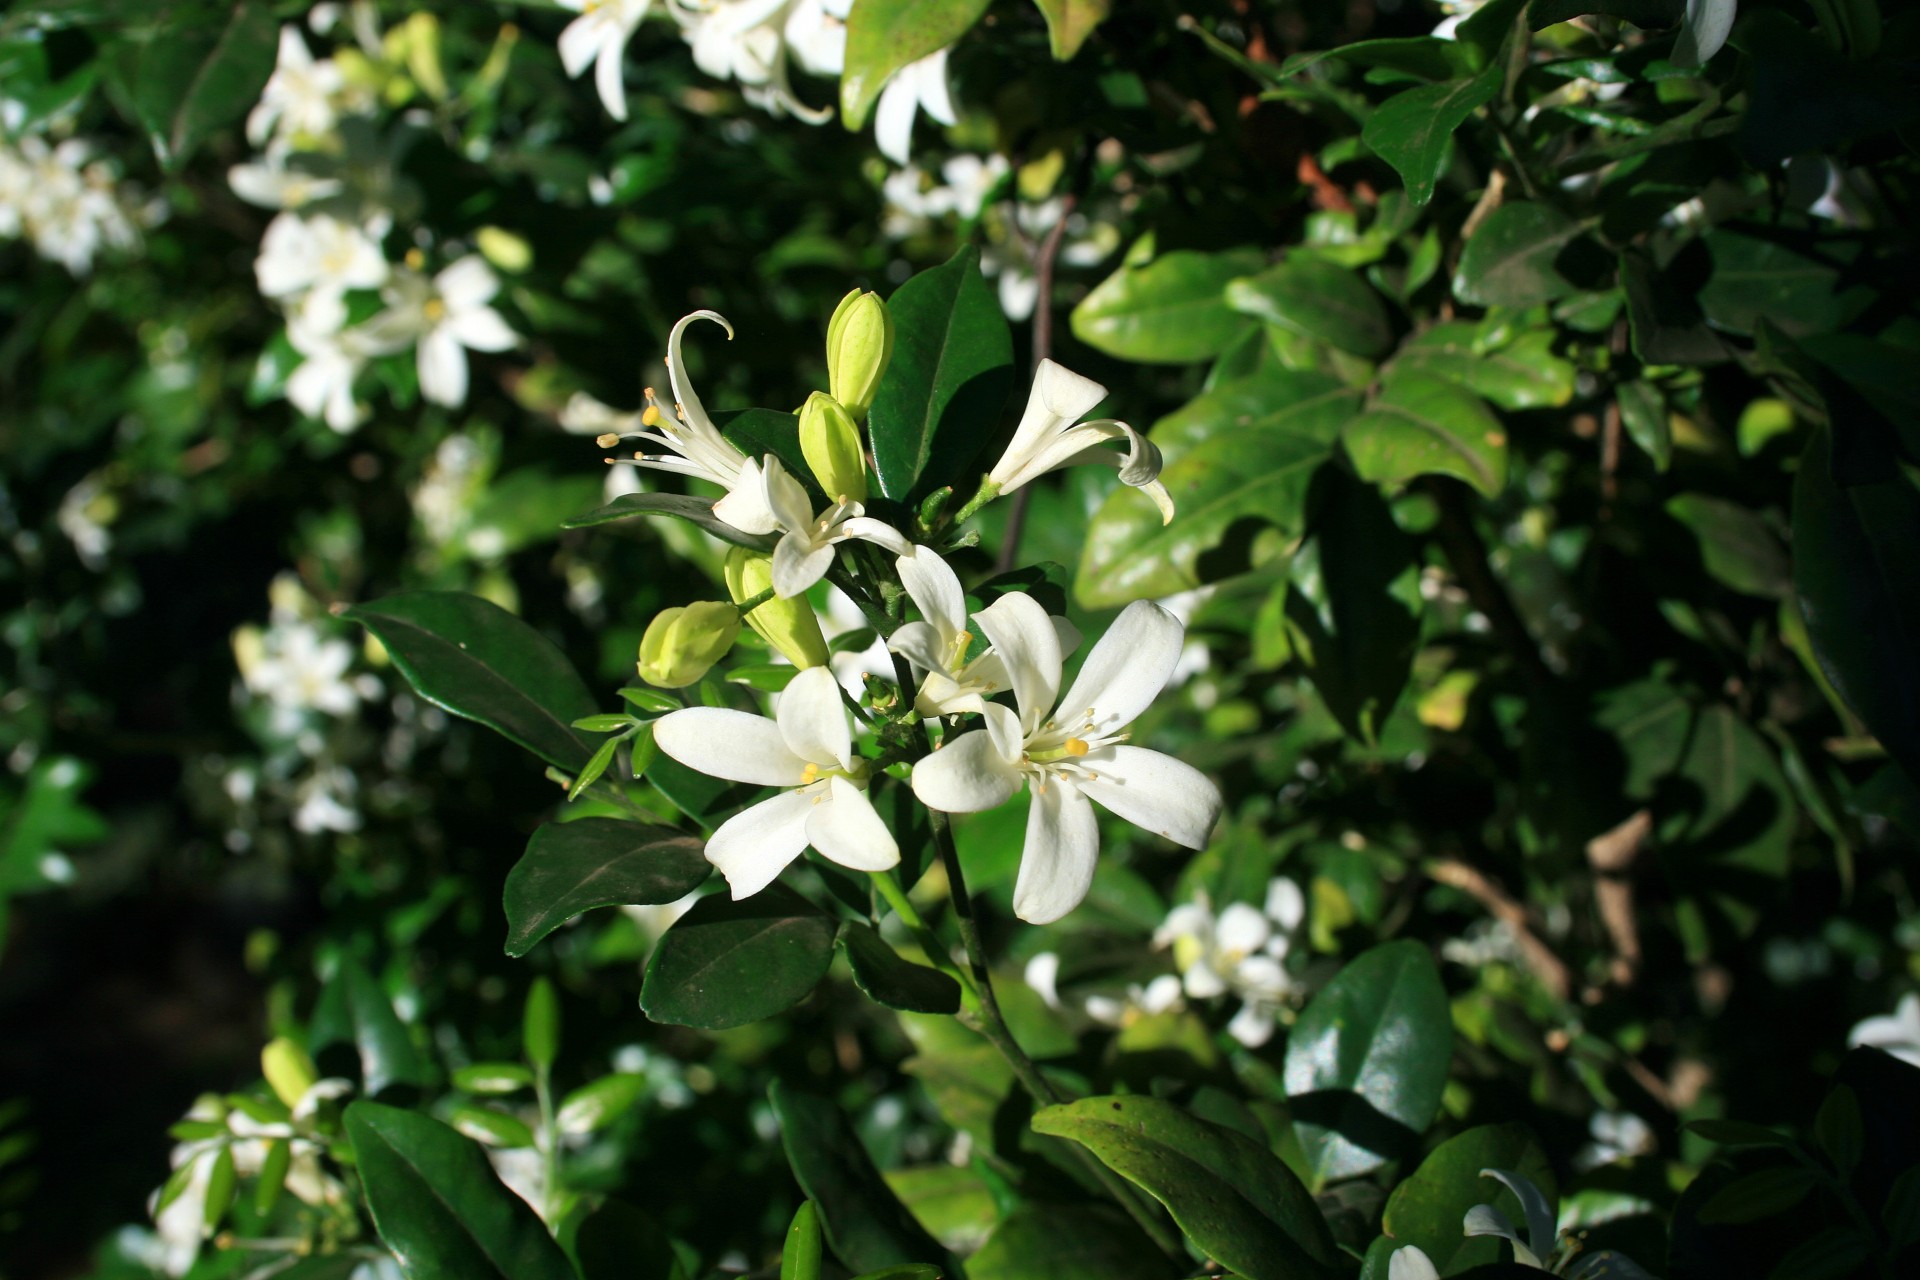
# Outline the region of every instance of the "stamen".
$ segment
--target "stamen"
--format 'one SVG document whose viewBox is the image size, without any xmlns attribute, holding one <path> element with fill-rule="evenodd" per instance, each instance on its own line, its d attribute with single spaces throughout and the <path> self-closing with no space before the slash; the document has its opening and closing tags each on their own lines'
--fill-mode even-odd
<svg viewBox="0 0 1920 1280">
<path fill-rule="evenodd" d="M 597 446 L 603 448 L 611 448 L 618 444 L 622 438 L 618 433 L 608 432 L 596 437 Z"/>
<path fill-rule="evenodd" d="M 642 411 L 640 416 L 643 424 L 649 427 L 661 427 L 663 420 L 663 416 L 657 405 L 649 398 L 649 402 Z M 649 392 L 649 397 L 653 393 Z"/>
<path fill-rule="evenodd" d="M 820 773 L 820 767 L 813 763 L 807 763 L 803 770 L 803 784 L 810 784 L 818 780 Z"/>
</svg>

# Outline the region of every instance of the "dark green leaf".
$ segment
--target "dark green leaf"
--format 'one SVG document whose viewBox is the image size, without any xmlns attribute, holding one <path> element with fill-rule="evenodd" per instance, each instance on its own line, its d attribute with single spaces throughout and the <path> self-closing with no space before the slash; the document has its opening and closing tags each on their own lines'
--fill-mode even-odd
<svg viewBox="0 0 1920 1280">
<path fill-rule="evenodd" d="M 1792 1248 L 1768 1273 L 1767 1280 L 1838 1280 L 1856 1275 L 1880 1253 L 1879 1246 L 1873 1235 L 1858 1227 L 1827 1227 Z"/>
<path fill-rule="evenodd" d="M 1167 1101 L 1146 1096 L 1093 1097 L 1042 1109 L 1033 1118 L 1034 1131 L 1082 1143 L 1112 1169 L 1138 1184 L 1166 1205 L 1183 1232 L 1215 1260 L 1252 1280 L 1299 1280 L 1332 1276 L 1341 1272 L 1340 1256 L 1317 1205 L 1290 1170 L 1262 1146 L 1236 1132 L 1196 1118 Z"/>
<path fill-rule="evenodd" d="M 623 494 L 610 503 L 562 522 L 563 529 L 584 528 L 645 515 L 663 515 L 685 520 L 727 542 L 752 549 L 765 550 L 774 542 L 770 537 L 743 533 L 712 514 L 713 499 L 668 493 L 647 492 Z"/>
<path fill-rule="evenodd" d="M 641 996 L 642 1008 L 653 1021 L 713 1030 L 743 1025 L 783 1011 L 803 999 L 824 976 L 831 962 L 835 923 L 792 890 L 776 884 L 738 903 L 721 894 L 705 897 L 669 928 L 649 959 Z"/>
<path fill-rule="evenodd" d="M 1223 297 L 1235 310 L 1309 339 L 1355 355 L 1375 359 L 1393 346 L 1392 326 L 1383 299 L 1359 274 L 1322 259 L 1296 255 L 1258 274 L 1229 282 Z"/>
<path fill-rule="evenodd" d="M 1646 29 L 1661 29 L 1678 24 L 1685 11 L 1685 0 L 1533 0 L 1528 9 L 1528 23 L 1536 31 L 1586 15 L 1601 14 L 1620 18 Z"/>
<path fill-rule="evenodd" d="M 1705 567 L 1710 575 L 1734 591 L 1777 599 L 1787 596 L 1791 588 L 1790 569 L 1785 549 L 1762 516 L 1748 506 L 1702 494 L 1681 494 L 1667 502 L 1667 512 L 1692 531 L 1699 540 Z"/>
<path fill-rule="evenodd" d="M 1295 1025 L 1286 1045 L 1284 1080 L 1306 1164 L 1314 1185 L 1369 1173 L 1407 1148 L 1435 1117 L 1447 1076 L 1453 1036 L 1449 1004 L 1433 960 L 1424 946 L 1411 940 L 1380 944 L 1349 963 L 1310 1003 Z"/>
<path fill-rule="evenodd" d="M 1744 1122 L 1720 1119 L 1703 1119 L 1688 1122 L 1684 1127 L 1718 1144 L 1729 1147 L 1750 1146 L 1766 1146 L 1791 1147 L 1792 1139 L 1762 1126 Z"/>
<path fill-rule="evenodd" d="M 1562 406 L 1573 397 L 1576 371 L 1572 363 L 1553 354 L 1556 333 L 1544 330 L 1524 333 L 1507 345 L 1482 350 L 1478 324 L 1457 321 L 1439 324 L 1402 344 L 1389 367 L 1394 370 L 1418 372 L 1455 382 L 1503 409 L 1515 410 Z"/>
<path fill-rule="evenodd" d="M 375 1226 L 411 1280 L 575 1280 L 574 1269 L 529 1205 L 499 1182 L 478 1145 L 426 1115 L 368 1102 L 355 1102 L 346 1109 L 345 1122 Z"/>
<path fill-rule="evenodd" d="M 420 591 L 390 596 L 345 610 L 343 616 L 367 627 L 386 647 L 396 665 L 423 697 L 453 713 L 483 723 L 560 768 L 575 772 L 590 758 L 595 745 L 570 725 L 597 710 L 594 698 L 574 668 L 554 644 L 523 621 L 481 597 L 456 592 Z"/>
<path fill-rule="evenodd" d="M 257 101 L 275 65 L 279 28 L 269 5 L 242 2 L 234 5 L 217 27 L 182 26 L 155 37 L 146 45 L 138 64 L 134 101 L 158 158 L 166 169 L 176 170 L 186 162 L 205 137 L 243 116 Z"/>
<path fill-rule="evenodd" d="M 317 1055 L 335 1045 L 346 1045 L 357 1053 L 363 1095 L 373 1097 L 396 1085 L 419 1087 L 426 1085 L 429 1075 L 408 1031 L 395 1012 L 392 1004 L 374 976 L 356 958 L 342 957 L 337 973 L 322 991 L 309 1031 L 309 1049 Z"/>
<path fill-rule="evenodd" d="M 1712 263 L 1711 273 L 1699 292 L 1699 300 L 1707 320 L 1716 327 L 1741 335 L 1752 335 L 1762 317 L 1789 335 L 1832 332 L 1844 326 L 1875 299 L 1875 291 L 1862 283 L 1842 288 L 1839 268 L 1809 258 L 1773 241 L 1718 227 L 1701 238 Z"/>
<path fill-rule="evenodd" d="M 1248 320 L 1228 305 L 1222 294 L 1230 281 L 1259 269 L 1262 258 L 1256 250 L 1240 249 L 1214 254 L 1185 250 L 1166 253 L 1143 266 L 1125 265 L 1093 289 L 1072 311 L 1071 325 L 1074 336 L 1099 351 L 1135 362 L 1183 364 L 1209 359 L 1225 352 L 1250 328 Z"/>
<path fill-rule="evenodd" d="M 1672 463 L 1672 431 L 1664 397 L 1656 386 L 1644 379 L 1620 383 L 1615 391 L 1623 426 L 1629 438 L 1652 459 L 1657 470 L 1665 472 Z"/>
<path fill-rule="evenodd" d="M 692 1280 L 669 1238 L 649 1214 L 623 1201 L 608 1198 L 581 1224 L 571 1247 L 579 1268 L 581 1280 Z"/>
<path fill-rule="evenodd" d="M 710 830 L 749 805 L 759 802 L 770 794 L 769 789 L 749 784 L 737 783 L 703 774 L 663 755 L 653 761 L 646 771 L 647 779 L 680 811 Z"/>
<path fill-rule="evenodd" d="M 980 19 L 990 0 L 859 0 L 848 17 L 844 66 L 840 89 L 841 110 L 848 129 L 861 128 L 888 80 L 901 69 L 954 43 Z"/>
<path fill-rule="evenodd" d="M 977 249 L 968 245 L 943 265 L 920 273 L 901 286 L 887 303 L 895 334 L 891 359 L 871 406 L 869 424 L 875 470 L 884 495 L 913 502 L 944 485 L 964 485 L 976 478 L 967 473 L 990 435 L 1012 385 L 1012 339 L 1003 311 L 979 271 Z"/>
<path fill-rule="evenodd" d="M 1400 174 L 1411 200 L 1417 205 L 1427 204 L 1443 171 L 1452 134 L 1477 109 L 1491 100 L 1499 90 L 1503 68 L 1496 60 L 1473 77 L 1402 91 L 1377 108 L 1366 122 L 1361 135 L 1366 144 Z"/>
<path fill-rule="evenodd" d="M 1490 498 L 1505 488 L 1508 466 L 1507 435 L 1498 420 L 1477 396 L 1454 384 L 1418 370 L 1396 371 L 1387 375 L 1380 393 L 1366 411 L 1347 422 L 1341 440 L 1359 475 L 1377 484 L 1398 484 L 1424 474 L 1444 474 L 1459 477 Z"/>
<path fill-rule="evenodd" d="M 1814 1138 L 1843 1182 L 1850 1180 L 1864 1152 L 1865 1139 L 1860 1105 L 1855 1090 L 1843 1084 L 1835 1086 L 1821 1106 L 1814 1123 Z"/>
<path fill-rule="evenodd" d="M 1620 256 L 1620 277 L 1626 293 L 1633 353 L 1645 364 L 1704 365 L 1725 360 L 1728 352 L 1722 339 L 1708 326 L 1695 298 L 1683 295 L 1644 255 L 1629 251 Z"/>
<path fill-rule="evenodd" d="M 1132 1221 L 1118 1211 L 1102 1205 L 1022 1205 L 1000 1221 L 985 1244 L 966 1262 L 969 1280 L 1122 1280 L 1170 1280 L 1175 1274 L 1165 1257 Z"/>
<path fill-rule="evenodd" d="M 608 905 L 669 903 L 681 898 L 704 881 L 710 870 L 699 839 L 666 828 L 608 818 L 591 817 L 564 823 L 548 823 L 537 830 L 505 883 L 504 902 L 508 925 L 506 954 L 520 957 L 561 923 L 587 910 Z"/>
<path fill-rule="evenodd" d="M 1717 1191 L 1701 1207 L 1698 1217 L 1701 1222 L 1716 1225 L 1756 1222 L 1785 1212 L 1801 1202 L 1818 1184 L 1818 1175 L 1812 1170 L 1797 1164 L 1764 1169 L 1738 1177 Z"/>
<path fill-rule="evenodd" d="M 848 1119 L 833 1102 L 789 1088 L 784 1082 L 776 1081 L 768 1093 L 781 1129 L 782 1142 L 797 1183 L 818 1210 L 830 1248 L 850 1269 L 869 1270 L 944 1258 L 941 1248 L 916 1222 L 887 1185 Z"/>
<path fill-rule="evenodd" d="M 1466 1266 L 1495 1261 L 1500 1257 L 1498 1241 L 1466 1238 L 1460 1229 L 1464 1215 L 1477 1204 L 1493 1203 L 1516 1223 L 1525 1219 L 1515 1197 L 1498 1182 L 1480 1177 L 1482 1169 L 1495 1168 L 1517 1172 L 1538 1186 L 1551 1204 L 1556 1198 L 1556 1184 L 1551 1164 L 1526 1127 L 1516 1124 L 1476 1127 L 1454 1136 L 1427 1155 L 1415 1173 L 1396 1186 L 1387 1203 L 1381 1229 L 1399 1246 L 1416 1246 L 1424 1251 L 1443 1275 L 1459 1271 Z"/>
<path fill-rule="evenodd" d="M 1513 201 L 1496 208 L 1466 242 L 1453 283 L 1455 295 L 1465 304 L 1485 306 L 1531 307 L 1573 294 L 1578 289 L 1554 266 L 1556 261 L 1582 232 L 1582 227 L 1552 205 L 1531 201 Z"/>
<path fill-rule="evenodd" d="M 1914 1165 L 1894 1179 L 1881 1210 L 1881 1221 L 1887 1233 L 1890 1245 L 1896 1251 L 1902 1250 L 1920 1240 L 1920 1165 Z"/>
<path fill-rule="evenodd" d="M 855 982 L 862 992 L 878 1003 L 894 1009 L 933 1014 L 956 1014 L 960 1006 L 960 986 L 952 977 L 933 968 L 908 962 L 892 949 L 871 926 L 858 922 L 846 922 L 840 926 L 838 944 L 845 954 Z"/>
</svg>

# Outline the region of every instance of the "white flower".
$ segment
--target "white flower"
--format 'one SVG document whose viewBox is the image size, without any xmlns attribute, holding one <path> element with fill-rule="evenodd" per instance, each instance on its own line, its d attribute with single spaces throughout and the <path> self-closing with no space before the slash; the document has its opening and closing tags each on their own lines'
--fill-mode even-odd
<svg viewBox="0 0 1920 1280">
<path fill-rule="evenodd" d="M 266 230 L 255 266 L 256 280 L 263 296 L 285 300 L 309 291 L 338 295 L 352 289 L 377 289 L 389 279 L 390 267 L 376 240 L 360 226 L 323 213 L 307 217 L 287 211 L 274 218 Z"/>
<path fill-rule="evenodd" d="M 263 633 L 257 653 L 251 645 L 236 646 L 243 683 L 250 692 L 280 708 L 291 712 L 314 711 L 333 716 L 351 715 L 362 698 L 355 682 L 347 678 L 354 656 L 353 646 L 344 639 L 324 636 L 314 627 L 298 623 L 274 626 Z"/>
<path fill-rule="evenodd" d="M 917 546 L 896 561 L 896 568 L 906 592 L 920 612 L 923 620 L 904 624 L 889 637 L 887 646 L 925 672 L 916 700 L 916 709 L 924 716 L 984 713 L 986 697 L 1011 687 L 1004 663 L 991 646 L 970 661 L 965 658 L 974 638 L 966 626 L 966 598 L 958 578 L 944 560 L 929 547 Z M 1064 617 L 1052 618 L 1063 656 L 1077 649 L 1081 638 L 1077 629 Z"/>
<path fill-rule="evenodd" d="M 593 62 L 597 92 L 610 115 L 623 122 L 628 116 L 622 66 L 625 48 L 651 6 L 651 0 L 555 0 L 561 7 L 581 14 L 560 34 L 558 47 L 563 65 L 569 77 L 577 77 Z"/>
<path fill-rule="evenodd" d="M 917 114 L 922 111 L 940 124 L 951 126 L 958 122 L 947 79 L 948 49 L 944 48 L 899 70 L 886 84 L 875 107 L 875 142 L 881 153 L 898 164 L 906 165 L 909 159 L 913 125 Z"/>
<path fill-rule="evenodd" d="M 1575 1153 L 1573 1164 L 1577 1170 L 1584 1171 L 1653 1151 L 1656 1145 L 1652 1129 L 1643 1119 L 1631 1113 L 1615 1111 L 1598 1111 L 1589 1118 L 1589 1129 L 1592 1141 Z"/>
<path fill-rule="evenodd" d="M 1085 1008 L 1087 1016 L 1104 1025 L 1124 1028 L 1144 1016 L 1152 1016 L 1177 1010 L 1182 1007 L 1180 980 L 1172 975 L 1161 975 L 1145 985 L 1130 984 L 1122 998 L 1097 995 L 1086 997 Z"/>
<path fill-rule="evenodd" d="M 997 807 L 1027 785 L 1032 793 L 1026 839 L 1014 894 L 1015 913 L 1033 924 L 1060 919 L 1086 896 L 1093 876 L 1100 837 L 1089 797 L 1121 817 L 1189 848 L 1203 848 L 1222 805 L 1217 787 L 1195 768 L 1160 753 L 1124 745 L 1125 729 L 1160 692 L 1179 654 L 1183 630 L 1173 615 L 1147 601 L 1130 604 L 1091 651 L 1076 681 L 1055 707 L 1063 667 L 1058 634 L 1043 607 L 1026 594 L 1009 594 L 974 616 L 1009 670 L 1019 714 L 993 702 L 985 705 L 986 728 L 959 735 L 914 766 L 911 785 L 924 804 L 946 812 L 973 812 Z"/>
<path fill-rule="evenodd" d="M 86 275 L 101 247 L 130 248 L 138 242 L 135 224 L 109 167 L 93 158 L 91 144 L 73 137 L 51 148 L 39 136 L 20 139 L 17 152 L 0 142 L 0 236 L 26 235 L 41 256 L 60 264 L 75 276 Z"/>
<path fill-rule="evenodd" d="M 111 523 L 118 513 L 118 502 L 108 490 L 97 472 L 86 476 L 69 489 L 56 510 L 56 522 L 61 530 L 72 542 L 81 561 L 88 569 L 97 571 L 104 567 L 112 542 Z"/>
<path fill-rule="evenodd" d="M 883 871 L 897 864 L 900 856 L 895 840 L 866 795 L 867 763 L 855 756 L 840 689 L 826 666 L 799 672 L 778 698 L 773 719 L 725 708 L 698 707 L 672 712 L 654 722 L 655 742 L 666 755 L 702 773 L 733 781 L 785 788 L 780 794 L 754 805 L 720 825 L 706 844 L 706 856 L 726 878 L 735 901 L 762 890 L 809 845 L 836 863 L 860 871 Z"/>
<path fill-rule="evenodd" d="M 285 167 L 285 148 L 270 148 L 262 160 L 232 167 L 228 173 L 229 185 L 240 198 L 256 206 L 283 210 L 299 208 L 310 203 L 338 195 L 344 186 L 340 179 L 324 177 Z"/>
<path fill-rule="evenodd" d="M 1847 1043 L 1849 1047 L 1867 1046 L 1880 1049 L 1912 1065 L 1920 1066 L 1920 994 L 1909 993 L 1899 1001 L 1893 1015 L 1868 1018 L 1855 1025 L 1848 1035 Z"/>
<path fill-rule="evenodd" d="M 1278 1012 L 1298 987 L 1283 963 L 1290 947 L 1288 935 L 1304 918 L 1304 898 L 1297 884 L 1282 876 L 1269 881 L 1265 911 L 1240 902 L 1231 904 L 1215 916 L 1205 898 L 1175 907 L 1154 935 L 1155 947 L 1170 947 L 1186 993 L 1194 999 L 1212 999 L 1232 993 L 1244 1002 L 1228 1026 L 1229 1034 L 1249 1048 L 1258 1048 L 1272 1038 Z"/>
<path fill-rule="evenodd" d="M 468 388 L 467 350 L 494 352 L 511 349 L 518 337 L 489 304 L 500 288 L 497 278 L 481 257 L 469 254 L 430 278 L 410 269 L 394 273 L 388 293 L 389 309 L 367 323 L 367 338 L 379 348 L 396 349 L 411 341 L 417 343 L 417 366 L 422 396 L 435 403 L 451 407 L 464 403 Z"/>
<path fill-rule="evenodd" d="M 772 554 L 772 581 L 777 596 L 784 599 L 799 595 L 821 579 L 831 566 L 837 544 L 854 537 L 872 542 L 904 556 L 914 548 L 902 535 L 881 521 L 865 516 L 863 504 L 841 496 L 816 518 L 803 486 L 787 472 L 776 456 L 768 453 L 762 462 L 762 481 L 766 505 L 784 532 Z"/>
<path fill-rule="evenodd" d="M 247 138 L 256 146 L 263 146 L 275 133 L 284 138 L 320 138 L 332 132 L 343 107 L 365 105 L 350 91 L 341 68 L 331 59 L 315 61 L 296 27 L 289 25 L 281 28 L 276 67 L 263 90 L 261 100 L 249 114 L 246 125 Z"/>
<path fill-rule="evenodd" d="M 299 787 L 297 804 L 292 817 L 292 825 L 303 834 L 319 834 L 325 832 L 351 832 L 360 829 L 361 819 L 352 802 L 357 792 L 357 783 L 353 774 L 342 768 L 334 766 L 317 770 Z"/>
<path fill-rule="evenodd" d="M 1105 387 L 1046 358 L 1038 367 L 1026 410 L 1004 455 L 989 473 L 988 480 L 1002 494 L 1009 493 L 1045 473 L 1068 466 L 1097 463 L 1117 466 L 1121 482 L 1141 489 L 1154 501 L 1166 523 L 1174 517 L 1172 500 L 1160 480 L 1161 456 L 1157 447 L 1129 425 L 1109 418 L 1079 424 L 1078 420 L 1107 396 Z M 1124 457 L 1104 447 L 1106 443 L 1124 439 L 1128 447 Z"/>
<path fill-rule="evenodd" d="M 371 350 L 360 331 L 342 332 L 347 312 L 341 293 L 332 290 L 316 291 L 306 294 L 287 310 L 287 334 L 289 342 L 304 360 L 289 376 L 284 390 L 288 400 L 307 417 L 324 420 L 331 429 L 344 434 L 359 426 L 366 412 L 354 397 L 353 388 Z"/>
<path fill-rule="evenodd" d="M 809 108 L 794 95 L 787 72 L 790 39 L 805 68 L 825 74 L 837 74 L 844 44 L 843 29 L 836 47 L 830 26 L 836 21 L 833 10 L 818 0 L 669 0 L 670 11 L 681 25 L 697 66 L 711 76 L 738 81 L 749 101 L 773 113 L 788 112 L 809 123 L 823 123 L 833 115 L 831 107 Z"/>
</svg>

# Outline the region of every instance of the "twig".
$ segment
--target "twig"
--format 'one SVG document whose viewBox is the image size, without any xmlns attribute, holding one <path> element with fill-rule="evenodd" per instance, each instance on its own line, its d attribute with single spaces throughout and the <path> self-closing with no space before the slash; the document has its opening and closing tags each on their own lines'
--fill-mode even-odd
<svg viewBox="0 0 1920 1280">
<path fill-rule="evenodd" d="M 1571 991 L 1571 976 L 1568 967 L 1537 934 L 1533 913 L 1480 871 L 1458 858 L 1447 857 L 1434 860 L 1425 869 L 1435 880 L 1466 892 L 1513 931 L 1529 967 L 1556 1000 L 1565 1000 Z"/>
<path fill-rule="evenodd" d="M 1051 357 L 1052 343 L 1054 271 L 1067 223 L 1078 203 L 1078 193 L 1070 191 L 1063 196 L 1059 216 L 1040 245 L 1035 257 L 1037 294 L 1032 331 L 1032 368 L 1037 372 L 1042 361 Z M 1030 485 L 1016 491 L 1011 497 L 1005 531 L 995 562 L 995 573 L 1004 573 L 1013 568 L 1033 492 Z"/>
<path fill-rule="evenodd" d="M 1616 986 L 1627 987 L 1635 980 L 1642 958 L 1629 873 L 1653 828 L 1651 810 L 1642 809 L 1614 828 L 1592 839 L 1586 846 L 1586 857 L 1595 874 L 1594 888 L 1595 902 L 1615 952 L 1609 975 Z M 1597 999 L 1598 991 L 1588 992 L 1589 1001 Z"/>
</svg>

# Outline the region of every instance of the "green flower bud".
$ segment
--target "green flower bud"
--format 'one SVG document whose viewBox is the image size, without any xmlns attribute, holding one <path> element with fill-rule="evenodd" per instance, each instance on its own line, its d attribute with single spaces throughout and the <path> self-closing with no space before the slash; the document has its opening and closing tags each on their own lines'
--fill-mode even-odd
<svg viewBox="0 0 1920 1280">
<path fill-rule="evenodd" d="M 883 301 L 874 293 L 855 290 L 844 297 L 829 322 L 827 349 L 831 394 L 857 422 L 865 419 L 888 363 L 893 345 L 893 324 Z"/>
<path fill-rule="evenodd" d="M 741 621 L 740 611 L 731 604 L 705 601 L 661 611 L 650 623 L 641 641 L 637 666 L 640 677 L 652 685 L 668 688 L 685 687 L 701 679 L 730 649 L 738 633 Z"/>
<path fill-rule="evenodd" d="M 829 652 L 814 611 L 803 597 L 788 599 L 770 598 L 745 615 L 748 624 L 800 670 L 827 664 Z M 723 571 L 731 598 L 738 604 L 770 590 L 772 581 L 771 557 L 736 546 L 730 552 Z"/>
<path fill-rule="evenodd" d="M 843 406 L 830 395 L 813 392 L 799 413 L 799 437 L 803 454 L 828 499 L 864 502 L 867 496 L 866 470 L 859 428 Z"/>
<path fill-rule="evenodd" d="M 263 1074 L 275 1095 L 289 1109 L 295 1108 L 318 1081 L 317 1067 L 305 1050 L 287 1037 L 273 1039 L 262 1051 L 261 1060 Z"/>
</svg>

